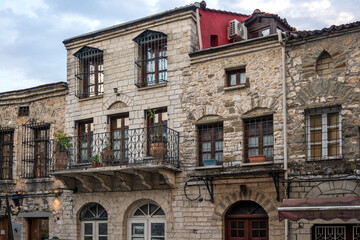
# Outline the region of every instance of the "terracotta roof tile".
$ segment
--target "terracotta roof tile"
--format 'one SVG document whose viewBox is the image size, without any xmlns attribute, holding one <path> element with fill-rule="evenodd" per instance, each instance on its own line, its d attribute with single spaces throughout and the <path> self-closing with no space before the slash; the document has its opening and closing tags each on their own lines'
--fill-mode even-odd
<svg viewBox="0 0 360 240">
<path fill-rule="evenodd" d="M 360 21 L 356 21 L 356 22 L 346 24 L 338 25 L 333 25 L 328 28 L 324 28 L 320 30 L 302 31 L 298 31 L 288 32 L 288 39 L 294 39 L 305 38 L 313 36 L 322 35 L 322 34 L 331 33 L 347 29 L 358 27 L 360 27 Z"/>
</svg>

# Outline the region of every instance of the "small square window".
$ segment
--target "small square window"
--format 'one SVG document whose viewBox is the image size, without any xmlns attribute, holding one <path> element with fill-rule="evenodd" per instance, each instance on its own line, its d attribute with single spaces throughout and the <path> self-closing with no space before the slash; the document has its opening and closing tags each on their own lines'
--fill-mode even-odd
<svg viewBox="0 0 360 240">
<path fill-rule="evenodd" d="M 238 69 L 229 71 L 226 72 L 227 78 L 226 84 L 228 88 L 229 87 L 241 85 L 246 85 L 247 81 L 246 79 L 246 75 L 245 68 L 240 68 L 242 69 Z"/>
<path fill-rule="evenodd" d="M 29 106 L 22 106 L 20 107 L 19 108 L 18 116 L 20 117 L 21 116 L 29 116 Z"/>
</svg>

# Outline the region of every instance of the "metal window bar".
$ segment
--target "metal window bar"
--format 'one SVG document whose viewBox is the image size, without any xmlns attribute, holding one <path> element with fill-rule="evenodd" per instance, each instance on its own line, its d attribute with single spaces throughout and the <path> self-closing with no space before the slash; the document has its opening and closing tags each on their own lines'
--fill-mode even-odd
<svg viewBox="0 0 360 240">
<path fill-rule="evenodd" d="M 149 86 L 165 83 L 167 82 L 167 40 L 166 35 L 156 35 L 149 37 L 144 37 L 136 40 L 137 46 L 135 46 L 135 51 L 134 55 L 137 56 L 135 62 L 136 76 L 137 76 L 135 84 L 138 88 Z"/>
<path fill-rule="evenodd" d="M 307 143 L 306 146 L 308 159 L 311 160 L 337 159 L 342 157 L 341 118 L 339 111 L 332 111 L 327 109 L 320 111 L 314 111 L 306 113 L 306 139 Z"/>
<path fill-rule="evenodd" d="M 204 160 L 216 160 L 216 164 L 221 165 L 223 161 L 223 123 L 216 123 L 212 124 L 202 125 L 198 126 L 198 138 L 199 160 L 199 164 L 200 166 L 204 165 Z"/>
<path fill-rule="evenodd" d="M 353 226 L 353 240 L 360 240 L 360 226 Z"/>
<path fill-rule="evenodd" d="M 14 145 L 14 129 L 5 127 L 6 128 L 0 127 L 0 179 L 3 180 L 8 180 L 12 179 L 13 162 L 13 158 L 14 154 L 13 155 Z"/>
<path fill-rule="evenodd" d="M 265 156 L 266 161 L 270 161 L 273 160 L 274 152 L 273 124 L 273 116 L 263 116 L 265 117 L 253 118 L 244 120 L 244 130 L 245 128 L 244 135 L 244 162 L 252 162 L 252 158 L 257 157 Z"/>
<path fill-rule="evenodd" d="M 19 109 L 18 116 L 29 116 L 29 106 L 20 106 Z"/>
<path fill-rule="evenodd" d="M 48 177 L 49 164 L 50 130 L 50 124 L 45 123 L 41 123 L 31 122 L 22 126 L 23 130 L 23 134 L 22 135 L 23 139 L 22 144 L 23 151 L 22 164 L 22 169 L 21 173 L 22 177 L 27 178 L 39 178 Z"/>
<path fill-rule="evenodd" d="M 85 98 L 100 95 L 104 93 L 104 78 L 103 55 L 103 51 L 96 49 L 88 49 L 80 53 L 75 54 L 75 95 L 79 98 Z"/>
<path fill-rule="evenodd" d="M 315 240 L 345 240 L 346 238 L 346 227 L 344 226 L 315 226 Z"/>
<path fill-rule="evenodd" d="M 56 140 L 52 139 L 50 145 L 51 163 L 51 170 L 56 171 L 91 166 L 93 160 L 98 158 L 100 162 L 100 166 L 133 165 L 148 163 L 157 164 L 167 164 L 179 167 L 179 132 L 166 127 L 162 127 L 163 137 L 155 140 L 149 139 L 154 134 L 147 134 L 157 131 L 154 126 L 145 128 L 127 129 L 125 136 L 121 141 L 115 137 L 114 132 L 99 133 L 88 136 L 77 136 L 67 138 L 67 147 L 58 145 Z M 89 155 L 79 154 L 82 145 L 91 143 L 91 150 Z M 147 146 L 156 142 L 153 146 Z M 66 152 L 61 155 L 60 152 Z M 123 147 L 120 145 L 126 145 Z"/>
</svg>

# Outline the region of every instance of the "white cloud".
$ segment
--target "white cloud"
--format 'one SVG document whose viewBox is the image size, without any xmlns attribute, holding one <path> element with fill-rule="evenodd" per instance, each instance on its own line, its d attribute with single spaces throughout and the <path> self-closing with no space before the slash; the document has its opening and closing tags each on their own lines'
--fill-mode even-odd
<svg viewBox="0 0 360 240">
<path fill-rule="evenodd" d="M 24 15 L 30 18 L 37 18 L 39 17 L 36 12 L 37 10 L 42 9 L 47 9 L 48 7 L 43 0 L 1 0 L 4 1 L 0 5 L 0 11 L 9 9 L 14 13 L 17 15 Z"/>
<path fill-rule="evenodd" d="M 306 11 L 314 12 L 317 13 L 327 11 L 331 8 L 331 2 L 327 0 L 322 0 L 324 1 L 314 1 L 303 3 L 302 6 L 305 7 Z"/>
<path fill-rule="evenodd" d="M 14 44 L 19 35 L 19 32 L 16 30 L 14 22 L 9 19 L 1 18 L 0 19 L 0 30 L 1 28 L 0 40 L 1 46 L 4 47 L 5 45 L 9 45 Z"/>
<path fill-rule="evenodd" d="M 235 5 L 238 7 L 247 10 L 251 12 L 255 10 L 256 9 L 260 9 L 261 11 L 273 13 L 279 13 L 293 7 L 290 1 L 291 0 L 269 0 L 271 1 L 263 0 L 244 0 L 239 3 Z"/>
<path fill-rule="evenodd" d="M 1 92 L 9 91 L 14 90 L 33 87 L 39 85 L 44 84 L 44 82 L 42 82 L 38 79 L 33 78 L 27 75 L 23 69 L 22 68 L 12 67 L 8 67 L 6 68 L 0 68 L 1 83 Z"/>
<path fill-rule="evenodd" d="M 57 26 L 63 29 L 67 29 L 75 27 L 74 26 L 83 28 L 85 27 L 84 31 L 92 31 L 98 28 L 99 27 L 101 22 L 99 20 L 95 19 L 88 18 L 80 15 L 70 14 L 63 14 L 59 16 L 58 17 Z"/>
<path fill-rule="evenodd" d="M 335 20 L 333 24 L 338 25 L 347 23 L 352 22 L 356 21 L 355 20 L 355 16 L 351 13 L 347 12 L 341 12 L 337 14 L 339 15 L 335 18 Z"/>
</svg>

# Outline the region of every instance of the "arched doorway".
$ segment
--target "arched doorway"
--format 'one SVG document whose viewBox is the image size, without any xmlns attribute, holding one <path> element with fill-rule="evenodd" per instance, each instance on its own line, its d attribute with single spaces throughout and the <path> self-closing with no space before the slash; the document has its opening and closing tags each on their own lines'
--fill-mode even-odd
<svg viewBox="0 0 360 240">
<path fill-rule="evenodd" d="M 94 203 L 89 203 L 83 207 L 80 213 L 81 231 L 81 240 L 87 240 L 92 239 L 106 240 L 108 235 L 108 226 L 107 221 L 108 219 L 107 212 L 100 204 Z"/>
<path fill-rule="evenodd" d="M 226 240 L 268 240 L 268 216 L 266 212 L 260 205 L 255 202 L 251 201 L 240 201 L 235 204 L 230 208 L 226 214 L 225 219 L 225 230 Z"/>
<path fill-rule="evenodd" d="M 161 207 L 155 203 L 151 202 L 141 203 L 143 204 L 138 205 L 130 215 L 128 222 L 128 240 L 166 240 L 165 231 L 165 227 L 166 221 L 165 214 Z"/>
</svg>

